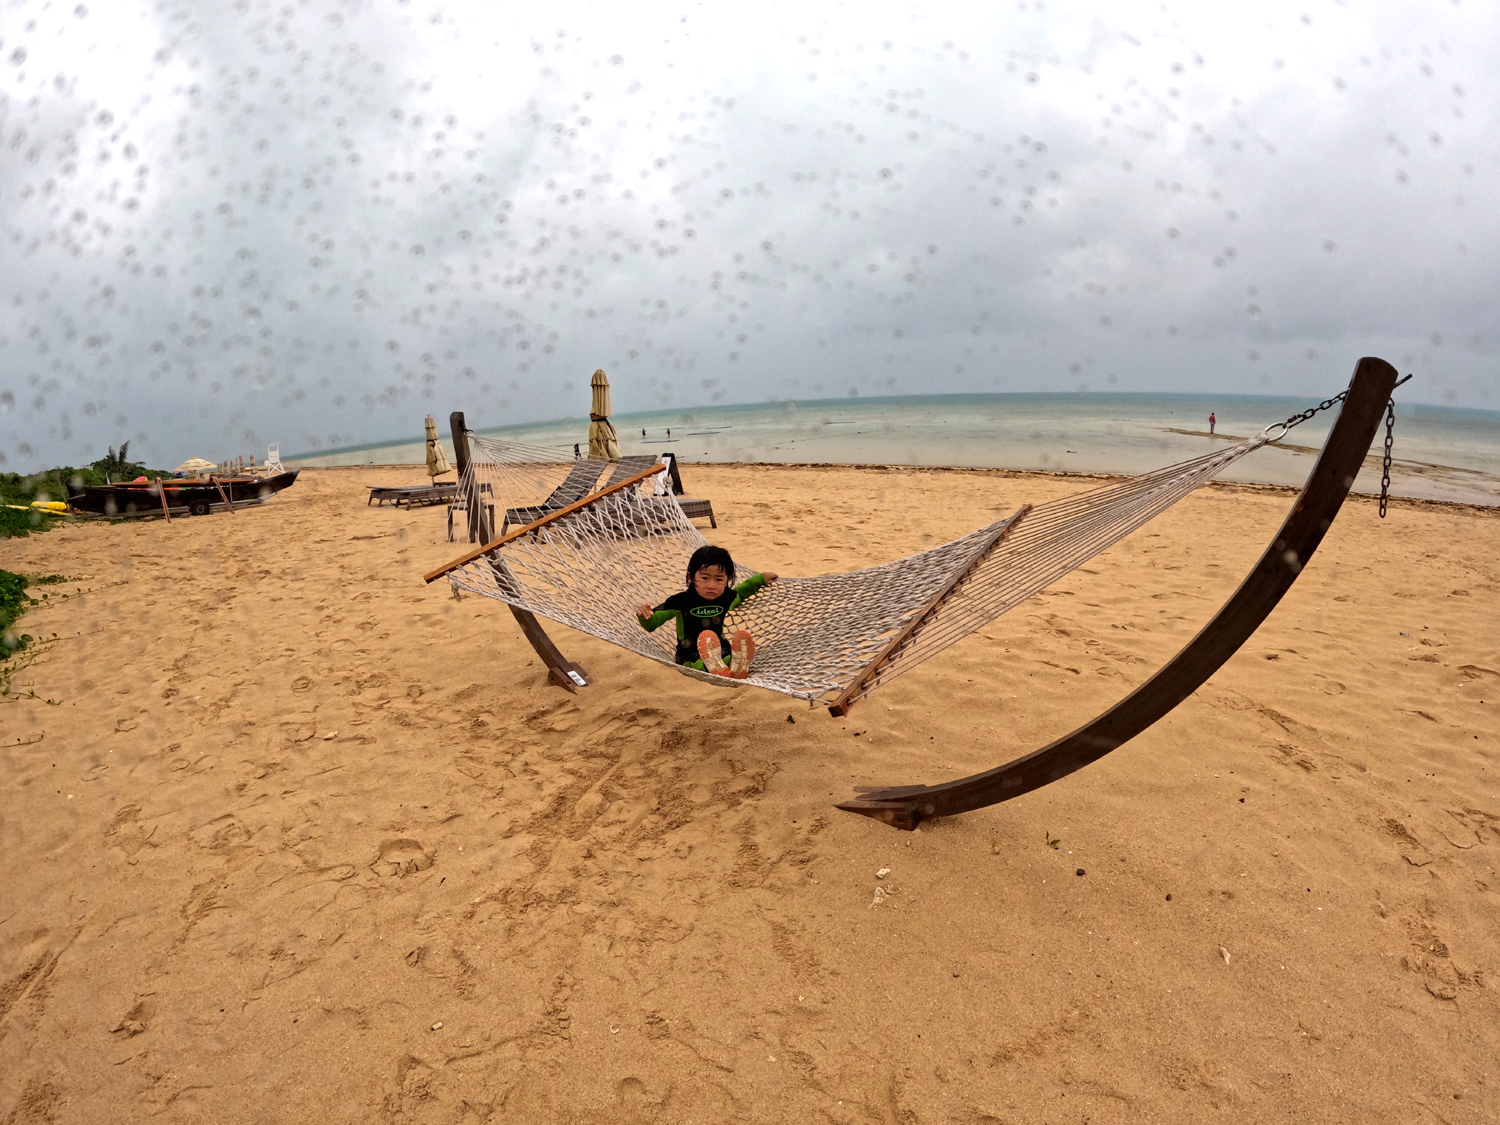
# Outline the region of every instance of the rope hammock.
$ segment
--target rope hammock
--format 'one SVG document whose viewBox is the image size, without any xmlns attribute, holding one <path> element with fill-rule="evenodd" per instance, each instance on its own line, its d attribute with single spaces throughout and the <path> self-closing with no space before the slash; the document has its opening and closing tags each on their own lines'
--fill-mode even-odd
<svg viewBox="0 0 1500 1125">
<path fill-rule="evenodd" d="M 666 466 L 651 456 L 610 461 L 563 461 L 557 453 L 468 432 L 469 457 L 460 481 L 460 496 L 492 494 L 505 511 L 496 539 L 482 512 L 477 515 L 481 547 L 425 577 L 430 581 L 446 575 L 454 589 L 490 597 L 584 632 L 718 686 L 748 684 L 829 706 L 835 714 L 1005 613 L 1121 540 L 1244 456 L 1273 440 L 1267 432 L 1203 456 L 1058 500 L 1032 506 L 938 547 L 863 570 L 805 578 L 783 577 L 743 603 L 726 621 L 726 633 L 748 628 L 759 646 L 747 680 L 732 680 L 676 665 L 670 629 L 647 634 L 637 623 L 635 607 L 683 588 L 688 557 L 707 541 L 684 514 L 665 479 Z"/>
<path fill-rule="evenodd" d="M 941 547 L 863 571 L 805 579 L 782 579 L 743 604 L 733 624 L 754 629 L 762 642 L 748 682 L 679 670 L 720 685 L 750 683 L 828 705 L 840 715 L 852 702 L 995 618 L 1120 539 L 1229 465 L 1316 414 L 1343 403 L 1303 488 L 1263 555 L 1230 598 L 1181 651 L 1120 701 L 1054 742 L 977 774 L 935 783 L 864 787 L 836 807 L 909 831 L 924 819 L 954 815 L 1007 801 L 1068 776 L 1130 741 L 1191 695 L 1231 658 L 1277 606 L 1329 531 L 1369 451 L 1383 413 L 1387 424 L 1379 515 L 1385 516 L 1395 412 L 1389 395 L 1406 380 L 1381 358 L 1363 357 L 1345 391 L 1231 448 L 1018 513 Z M 671 664 L 672 646 L 633 627 L 634 606 L 682 583 L 687 557 L 705 541 L 683 514 L 651 458 L 560 464 L 556 454 L 469 434 L 458 411 L 450 419 L 460 460 L 471 536 L 484 545 L 424 576 L 505 601 L 560 686 L 588 683 L 581 670 L 556 652 L 531 610 L 662 662 Z M 484 492 L 520 499 L 500 523 L 517 529 L 491 542 Z"/>
</svg>

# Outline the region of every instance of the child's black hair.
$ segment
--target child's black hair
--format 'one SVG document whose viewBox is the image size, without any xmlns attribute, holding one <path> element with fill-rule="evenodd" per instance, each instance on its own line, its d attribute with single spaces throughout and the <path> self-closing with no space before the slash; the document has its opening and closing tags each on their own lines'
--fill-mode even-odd
<svg viewBox="0 0 1500 1125">
<path fill-rule="evenodd" d="M 706 545 L 695 550 L 688 563 L 686 581 L 688 591 L 694 590 L 694 577 L 697 572 L 710 566 L 719 566 L 725 573 L 729 584 L 734 585 L 735 565 L 727 549 L 714 545 Z"/>
</svg>

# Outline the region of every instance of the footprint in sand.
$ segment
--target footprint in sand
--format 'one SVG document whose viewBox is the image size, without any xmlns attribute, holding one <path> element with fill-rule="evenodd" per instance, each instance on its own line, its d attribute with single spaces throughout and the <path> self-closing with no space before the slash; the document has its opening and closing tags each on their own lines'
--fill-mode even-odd
<svg viewBox="0 0 1500 1125">
<path fill-rule="evenodd" d="M 296 693 L 302 693 L 310 690 L 313 684 L 310 678 L 306 676 L 300 676 L 293 680 L 290 686 L 292 691 Z"/>
<path fill-rule="evenodd" d="M 402 877 L 431 868 L 435 857 L 418 841 L 407 837 L 388 841 L 381 845 L 378 855 L 371 866 L 378 874 Z"/>
<path fill-rule="evenodd" d="M 1425 921 L 1412 920 L 1408 923 L 1412 930 L 1413 950 L 1402 959 L 1403 967 L 1421 977 L 1425 988 L 1434 997 L 1441 1000 L 1454 1000 L 1465 978 L 1452 963 L 1449 948 Z"/>
<path fill-rule="evenodd" d="M 138 996 L 133 1006 L 122 1016 L 114 1027 L 109 1029 L 109 1033 L 120 1038 L 131 1038 L 146 1031 L 155 1014 L 156 1006 L 154 1001 L 149 996 Z"/>
<path fill-rule="evenodd" d="M 621 1108 L 631 1112 L 632 1116 L 638 1116 L 649 1110 L 646 1084 L 639 1078 L 634 1076 L 628 1076 L 617 1083 L 616 1089 L 618 1102 Z"/>
<path fill-rule="evenodd" d="M 1385 819 L 1384 826 L 1387 833 L 1395 840 L 1398 853 L 1410 864 L 1417 867 L 1425 866 L 1431 862 L 1432 858 L 1426 848 L 1406 827 L 1401 821 L 1393 817 Z"/>
</svg>

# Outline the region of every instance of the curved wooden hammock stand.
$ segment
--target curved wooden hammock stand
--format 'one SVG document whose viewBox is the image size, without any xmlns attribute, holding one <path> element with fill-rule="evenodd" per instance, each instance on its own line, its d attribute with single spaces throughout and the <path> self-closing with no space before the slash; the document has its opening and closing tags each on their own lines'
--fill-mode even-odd
<svg viewBox="0 0 1500 1125">
<path fill-rule="evenodd" d="M 909 831 L 923 819 L 958 814 L 1009 800 L 1058 780 L 1103 757 L 1159 720 L 1200 687 L 1243 645 L 1277 605 L 1319 545 L 1343 503 L 1368 452 L 1397 379 L 1397 371 L 1383 360 L 1367 357 L 1359 360 L 1339 415 L 1292 510 L 1261 559 L 1233 595 L 1192 641 L 1145 683 L 1090 722 L 1046 746 L 994 769 L 945 783 L 857 789 L 860 796 L 835 806 Z"/>
<path fill-rule="evenodd" d="M 914 829 L 922 819 L 958 814 L 1009 800 L 1058 780 L 1094 762 L 1154 724 L 1200 687 L 1244 644 L 1284 596 L 1321 541 L 1341 507 L 1368 452 L 1397 379 L 1397 371 L 1382 359 L 1367 357 L 1359 360 L 1340 412 L 1292 511 L 1260 560 L 1234 594 L 1191 642 L 1145 683 L 1095 719 L 1045 747 L 988 771 L 941 784 L 859 788 L 857 797 L 835 806 L 905 830 Z M 511 605 L 510 610 L 547 668 L 549 680 L 571 692 L 590 683 L 582 667 L 564 657 L 532 613 Z M 466 503 L 470 541 L 482 546 L 423 577 L 427 582 L 566 512 L 560 511 L 497 540 L 477 495 Z M 963 575 L 959 575 L 829 707 L 835 715 L 846 713 L 857 688 L 899 647 L 901 640 L 930 616 Z M 450 422 L 460 480 L 470 459 L 463 412 L 453 412 Z M 1030 510 L 1028 505 L 998 529 L 989 551 Z M 664 468 L 660 465 L 611 486 L 606 492 L 627 487 Z M 596 492 L 565 510 L 569 511 L 600 498 Z"/>
</svg>

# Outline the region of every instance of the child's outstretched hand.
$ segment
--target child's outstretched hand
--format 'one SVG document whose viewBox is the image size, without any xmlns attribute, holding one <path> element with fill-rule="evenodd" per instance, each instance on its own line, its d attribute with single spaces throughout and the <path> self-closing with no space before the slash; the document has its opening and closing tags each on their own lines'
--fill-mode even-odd
<svg viewBox="0 0 1500 1125">
<path fill-rule="evenodd" d="M 636 607 L 637 615 L 642 618 L 648 618 L 652 616 L 654 612 L 654 608 L 649 604 L 643 602 Z"/>
<path fill-rule="evenodd" d="M 763 572 L 762 576 L 767 584 L 771 583 L 777 580 L 778 574 L 774 572 Z"/>
</svg>

